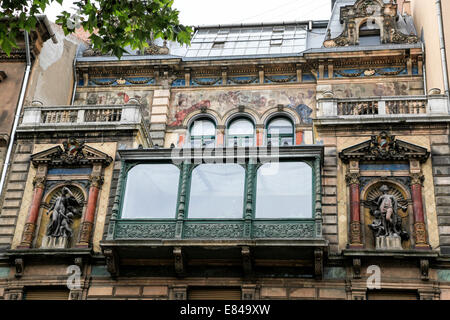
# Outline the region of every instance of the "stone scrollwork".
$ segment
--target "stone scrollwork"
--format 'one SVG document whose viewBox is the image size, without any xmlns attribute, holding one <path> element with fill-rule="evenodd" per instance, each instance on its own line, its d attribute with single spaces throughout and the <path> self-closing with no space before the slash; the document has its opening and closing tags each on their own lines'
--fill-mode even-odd
<svg viewBox="0 0 450 320">
<path fill-rule="evenodd" d="M 385 3 L 381 0 L 357 0 L 354 4 L 341 7 L 340 16 L 340 22 L 344 25 L 342 33 L 335 38 L 331 38 L 331 33 L 328 29 L 326 39 L 324 42 L 324 47 L 339 47 L 359 44 L 359 30 L 360 26 L 369 20 L 377 24 L 380 29 L 381 43 L 417 43 L 419 40 L 415 34 L 405 34 L 400 31 L 396 21 L 397 17 L 397 4 L 393 2 Z"/>
<path fill-rule="evenodd" d="M 244 229 L 244 224 L 220 224 L 211 223 L 195 224 L 186 224 L 184 227 L 184 237 L 187 238 L 242 238 Z"/>
<path fill-rule="evenodd" d="M 314 238 L 314 224 L 295 224 L 291 223 L 281 224 L 261 224 L 263 223 L 254 225 L 253 234 L 254 238 Z"/>
<path fill-rule="evenodd" d="M 175 237 L 175 224 L 142 224 L 137 223 L 133 224 L 117 224 L 115 231 L 115 238 L 120 239 L 134 239 L 157 238 L 163 238 L 163 239 Z"/>
<path fill-rule="evenodd" d="M 360 174 L 357 172 L 348 172 L 345 177 L 346 179 L 347 185 L 358 184 L 359 184 Z"/>
</svg>

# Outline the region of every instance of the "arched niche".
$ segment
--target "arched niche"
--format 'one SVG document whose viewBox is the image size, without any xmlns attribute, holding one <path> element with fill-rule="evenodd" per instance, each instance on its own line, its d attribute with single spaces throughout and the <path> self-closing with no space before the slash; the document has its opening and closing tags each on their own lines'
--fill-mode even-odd
<svg viewBox="0 0 450 320">
<path fill-rule="evenodd" d="M 373 203 L 377 201 L 379 197 L 383 193 L 379 189 L 385 184 L 389 189 L 388 193 L 393 195 L 399 203 L 399 206 L 397 213 L 401 220 L 402 229 L 407 232 L 409 239 L 401 242 L 403 249 L 407 250 L 412 248 L 413 216 L 413 205 L 409 188 L 399 181 L 391 179 L 381 178 L 371 180 L 361 191 L 360 197 L 361 201 L 360 206 L 363 228 L 363 236 L 366 249 L 375 249 L 375 234 L 369 226 L 374 222 L 375 218 L 371 213 L 373 209 Z M 404 211 L 400 206 L 407 208 Z"/>
<path fill-rule="evenodd" d="M 82 186 L 75 183 L 69 184 L 59 184 L 50 189 L 43 198 L 44 200 L 40 212 L 37 231 L 34 246 L 36 248 L 56 248 L 55 244 L 45 240 L 47 229 L 51 219 L 51 207 L 62 194 L 63 188 L 68 188 L 74 196 L 76 200 L 80 205 L 77 209 L 78 214 L 71 218 L 73 222 L 70 227 L 72 230 L 72 237 L 69 238 L 67 244 L 63 247 L 68 248 L 74 247 L 78 239 L 82 220 L 85 213 L 87 201 L 87 193 Z"/>
</svg>

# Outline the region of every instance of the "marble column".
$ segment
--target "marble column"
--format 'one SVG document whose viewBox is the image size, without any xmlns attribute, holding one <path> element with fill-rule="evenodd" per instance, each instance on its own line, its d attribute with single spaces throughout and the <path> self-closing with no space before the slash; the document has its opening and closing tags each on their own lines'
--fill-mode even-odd
<svg viewBox="0 0 450 320">
<path fill-rule="evenodd" d="M 414 227 L 414 233 L 415 249 L 430 249 L 427 239 L 426 227 L 423 207 L 422 192 L 422 185 L 424 178 L 421 172 L 411 172 L 410 176 L 411 178 L 411 193 L 413 205 Z"/>
<path fill-rule="evenodd" d="M 361 225 L 360 208 L 360 201 L 359 180 L 360 176 L 359 169 L 359 165 L 358 161 L 350 161 L 350 167 L 348 172 L 346 176 L 346 182 L 349 187 L 350 195 L 350 242 L 349 247 L 358 249 L 359 248 L 363 248 L 362 239 Z"/>
<path fill-rule="evenodd" d="M 43 164 L 38 166 L 37 172 L 35 177 L 33 180 L 34 189 L 33 192 L 33 196 L 31 204 L 30 211 L 25 224 L 21 242 L 18 248 L 31 248 L 32 243 L 34 238 L 37 222 L 39 215 L 40 207 L 45 188 L 45 184 L 47 172 L 47 165 Z"/>
<path fill-rule="evenodd" d="M 103 182 L 103 178 L 101 176 L 101 172 L 102 168 L 100 164 L 95 164 L 90 179 L 90 186 L 87 204 L 87 207 L 85 213 L 84 218 L 81 224 L 81 229 L 79 239 L 75 247 L 82 248 L 89 248 L 90 240 L 94 224 L 96 208 L 97 208 L 97 201 L 100 188 Z"/>
</svg>

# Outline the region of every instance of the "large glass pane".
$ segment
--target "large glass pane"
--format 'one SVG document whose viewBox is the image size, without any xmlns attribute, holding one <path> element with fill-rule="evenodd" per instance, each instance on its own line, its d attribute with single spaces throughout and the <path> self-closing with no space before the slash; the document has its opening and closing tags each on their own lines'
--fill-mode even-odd
<svg viewBox="0 0 450 320">
<path fill-rule="evenodd" d="M 271 121 L 270 122 L 268 126 L 268 133 L 271 134 L 293 134 L 293 128 L 292 123 L 288 120 L 284 118 L 276 118 Z"/>
<path fill-rule="evenodd" d="M 122 211 L 122 218 L 175 218 L 176 214 L 176 210 L 179 176 L 179 169 L 175 165 L 169 164 L 140 164 L 131 169 L 128 173 L 125 190 L 124 203 Z"/>
<path fill-rule="evenodd" d="M 246 135 L 251 136 L 253 135 L 254 127 L 252 122 L 247 119 L 239 119 L 232 122 L 229 127 L 228 132 L 229 135 Z"/>
<path fill-rule="evenodd" d="M 193 170 L 192 174 L 189 205 L 188 218 L 243 218 L 244 187 L 245 183 L 245 171 L 243 167 L 237 164 L 203 164 L 198 166 Z"/>
<path fill-rule="evenodd" d="M 190 133 L 191 139 L 191 145 L 194 147 L 201 147 L 203 146 L 214 147 L 215 137 L 215 130 L 216 132 L 215 124 L 211 120 L 207 119 L 198 119 L 192 124 Z"/>
<path fill-rule="evenodd" d="M 268 127 L 267 133 L 268 137 L 268 142 L 270 142 L 272 146 L 279 146 L 294 145 L 294 131 L 293 127 L 292 122 L 287 119 L 283 117 L 279 117 L 275 118 L 269 122 Z"/>
<path fill-rule="evenodd" d="M 268 163 L 261 166 L 258 170 L 257 176 L 256 211 L 256 218 L 312 218 L 312 170 L 310 166 L 305 163 L 299 162 L 282 162 L 278 163 Z"/>
</svg>

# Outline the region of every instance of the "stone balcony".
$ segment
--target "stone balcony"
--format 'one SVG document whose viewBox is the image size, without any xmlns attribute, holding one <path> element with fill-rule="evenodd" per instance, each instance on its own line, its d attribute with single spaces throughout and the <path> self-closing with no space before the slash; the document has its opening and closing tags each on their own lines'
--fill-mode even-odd
<svg viewBox="0 0 450 320">
<path fill-rule="evenodd" d="M 91 130 L 132 129 L 144 123 L 143 121 L 139 105 L 88 105 L 66 106 L 45 106 L 40 105 L 25 107 L 21 123 L 17 131 L 36 131 L 59 130 L 63 131 L 72 130 Z"/>
<path fill-rule="evenodd" d="M 323 98 L 318 99 L 317 104 L 315 125 L 325 125 L 363 123 L 402 122 L 417 122 L 440 121 L 444 118 L 450 117 L 449 112 L 449 101 L 447 96 L 438 94 L 423 96 L 395 96 L 340 99 L 333 97 L 333 93 L 327 92 Z"/>
</svg>

